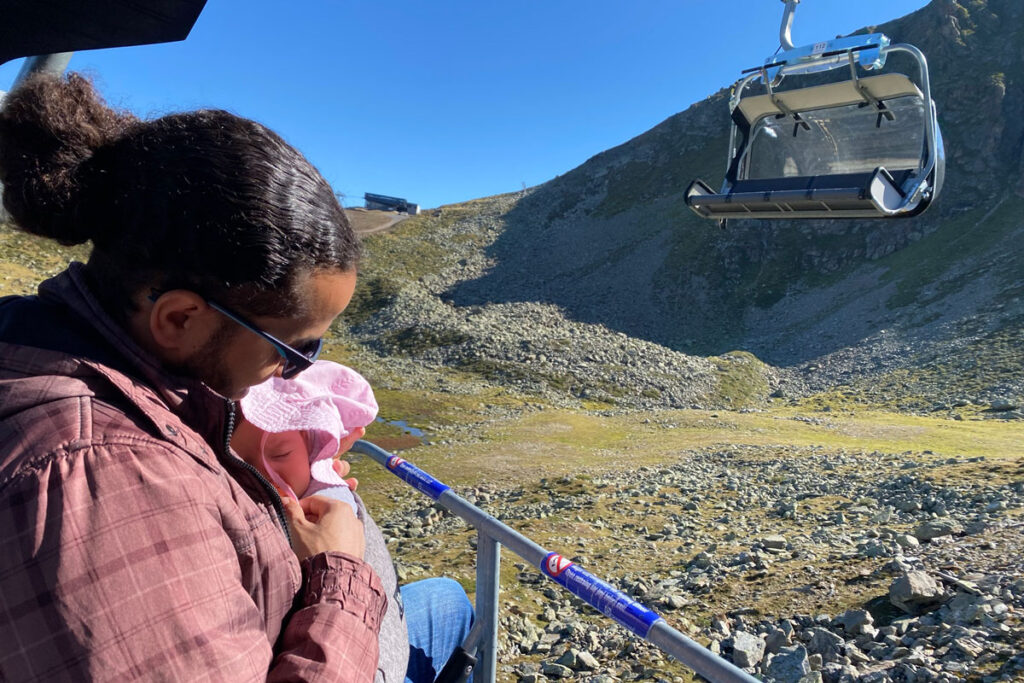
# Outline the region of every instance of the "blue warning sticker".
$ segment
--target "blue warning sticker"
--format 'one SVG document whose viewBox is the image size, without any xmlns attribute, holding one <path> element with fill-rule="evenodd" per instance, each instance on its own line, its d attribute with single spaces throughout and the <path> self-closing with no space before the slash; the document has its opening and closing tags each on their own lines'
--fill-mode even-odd
<svg viewBox="0 0 1024 683">
<path fill-rule="evenodd" d="M 411 463 L 397 456 L 392 455 L 386 462 L 387 468 L 393 472 L 409 485 L 435 500 L 442 494 L 451 488 L 437 480 Z"/>
<path fill-rule="evenodd" d="M 547 575 L 606 616 L 611 618 L 640 637 L 646 638 L 653 624 L 661 618 L 658 614 L 641 604 L 633 600 L 617 589 L 555 553 L 549 553 L 542 563 L 541 569 Z"/>
</svg>

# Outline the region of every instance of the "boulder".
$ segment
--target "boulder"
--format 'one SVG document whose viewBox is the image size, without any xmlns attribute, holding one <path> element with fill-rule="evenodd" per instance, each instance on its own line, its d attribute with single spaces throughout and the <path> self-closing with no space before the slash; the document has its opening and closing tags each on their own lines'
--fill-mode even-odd
<svg viewBox="0 0 1024 683">
<path fill-rule="evenodd" d="M 920 541 L 929 541 L 933 539 L 958 533 L 963 530 L 956 523 L 949 520 L 929 520 L 920 525 L 914 530 L 913 535 Z"/>
<path fill-rule="evenodd" d="M 845 640 L 826 628 L 814 627 L 805 632 L 805 637 L 807 640 L 807 648 L 810 653 L 821 655 L 824 662 L 833 662 L 838 660 L 844 649 L 845 645 Z"/>
<path fill-rule="evenodd" d="M 594 655 L 586 651 L 580 651 L 577 657 L 577 664 L 576 668 L 580 670 L 592 671 L 599 668 L 600 664 Z"/>
<path fill-rule="evenodd" d="M 766 651 L 771 654 L 776 654 L 783 648 L 789 646 L 791 643 L 789 635 L 781 629 L 774 629 L 769 632 L 765 638 Z"/>
<path fill-rule="evenodd" d="M 577 662 L 579 651 L 573 648 L 570 648 L 563 653 L 563 655 L 556 660 L 556 664 L 564 666 L 573 669 L 577 669 Z"/>
<path fill-rule="evenodd" d="M 990 410 L 997 411 L 1008 411 L 1015 410 L 1020 407 L 1020 403 L 1009 398 L 997 398 L 990 403 Z"/>
<path fill-rule="evenodd" d="M 751 668 L 757 665 L 763 658 L 766 646 L 764 640 L 757 636 L 743 631 L 737 631 L 723 644 L 732 646 L 732 662 L 741 668 Z"/>
<path fill-rule="evenodd" d="M 853 683 L 859 679 L 859 671 L 854 667 L 850 665 L 832 662 L 824 665 L 821 670 L 822 680 L 826 683 Z"/>
<path fill-rule="evenodd" d="M 539 673 L 534 672 L 524 674 L 519 677 L 519 683 L 542 683 L 547 680 L 543 675 Z"/>
<path fill-rule="evenodd" d="M 944 590 L 930 575 L 923 571 L 911 571 L 894 581 L 889 590 L 889 597 L 891 604 L 910 614 L 921 614 L 932 610 L 940 606 L 945 598 Z"/>
<path fill-rule="evenodd" d="M 846 634 L 857 635 L 863 632 L 865 626 L 871 626 L 874 620 L 871 614 L 867 610 L 860 609 L 856 610 L 849 610 L 835 619 L 836 623 L 842 626 Z"/>
<path fill-rule="evenodd" d="M 950 624 L 972 624 L 987 617 L 997 621 L 1005 619 L 1008 609 L 1005 603 L 997 598 L 990 596 L 974 595 L 961 592 L 948 602 L 944 608 L 943 621 Z"/>
<path fill-rule="evenodd" d="M 563 665 L 552 662 L 547 662 L 543 664 L 541 672 L 544 676 L 551 678 L 568 678 L 574 674 L 571 669 Z"/>
<path fill-rule="evenodd" d="M 895 540 L 898 545 L 905 549 L 914 549 L 919 547 L 920 543 L 918 539 L 914 535 L 908 534 L 899 534 L 895 536 Z"/>
<path fill-rule="evenodd" d="M 772 658 L 768 668 L 767 675 L 768 679 L 780 683 L 799 683 L 803 677 L 811 672 L 807 650 L 800 645 L 783 648 Z"/>
</svg>

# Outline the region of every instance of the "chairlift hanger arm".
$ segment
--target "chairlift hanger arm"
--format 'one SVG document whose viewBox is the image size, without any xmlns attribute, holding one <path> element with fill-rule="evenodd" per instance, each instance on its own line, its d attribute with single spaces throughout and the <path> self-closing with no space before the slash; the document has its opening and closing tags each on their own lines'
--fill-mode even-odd
<svg viewBox="0 0 1024 683">
<path fill-rule="evenodd" d="M 780 0 L 786 5 L 780 29 L 780 47 L 785 51 L 794 49 L 794 45 L 791 38 L 791 30 L 796 7 L 800 0 Z"/>
<path fill-rule="evenodd" d="M 884 67 L 887 53 L 891 42 L 887 35 L 879 33 L 848 36 L 792 48 L 780 54 L 776 53 L 765 59 L 763 65 L 744 70 L 741 74 L 755 73 L 767 68 L 768 76 L 775 82 L 780 75 L 801 74 L 825 71 L 845 66 L 850 54 L 855 54 L 859 65 L 868 71 L 879 70 Z"/>
<path fill-rule="evenodd" d="M 876 43 L 862 45 L 858 45 L 854 47 L 837 49 L 823 52 L 819 55 L 820 58 L 825 59 L 847 54 L 853 55 L 855 53 L 865 50 L 875 49 L 881 46 Z M 771 69 L 785 66 L 789 63 L 786 59 L 778 60 L 768 59 L 766 64 L 761 66 L 748 68 L 741 71 L 741 75 L 760 72 L 764 69 Z"/>
</svg>

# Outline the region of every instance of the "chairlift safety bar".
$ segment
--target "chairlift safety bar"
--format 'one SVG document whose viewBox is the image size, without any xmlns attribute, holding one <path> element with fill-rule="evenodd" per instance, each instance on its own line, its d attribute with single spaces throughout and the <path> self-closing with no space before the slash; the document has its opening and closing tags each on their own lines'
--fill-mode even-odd
<svg viewBox="0 0 1024 683">
<path fill-rule="evenodd" d="M 557 553 L 550 552 L 454 493 L 449 487 L 409 462 L 366 441 L 359 440 L 350 451 L 369 456 L 404 481 L 477 529 L 478 549 L 476 601 L 476 621 L 463 648 L 467 652 L 476 652 L 478 661 L 474 673 L 477 681 L 494 681 L 496 676 L 498 594 L 500 547 L 504 545 L 566 589 L 630 631 L 658 647 L 710 681 L 755 683 L 757 679 L 702 646 L 670 626 L 656 613 Z"/>
<path fill-rule="evenodd" d="M 766 58 L 763 65 L 742 70 L 741 75 L 753 73 L 759 74 L 764 69 L 768 69 L 771 77 L 774 81 L 780 69 L 790 73 L 805 73 L 832 68 L 847 54 L 856 55 L 861 67 L 870 70 L 879 69 L 884 66 L 885 52 L 890 46 L 890 39 L 883 34 L 867 34 L 820 42 L 800 47 Z"/>
</svg>

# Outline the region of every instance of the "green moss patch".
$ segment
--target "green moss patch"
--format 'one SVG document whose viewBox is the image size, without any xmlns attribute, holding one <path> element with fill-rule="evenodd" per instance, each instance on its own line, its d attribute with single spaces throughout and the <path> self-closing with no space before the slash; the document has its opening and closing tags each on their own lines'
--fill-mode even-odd
<svg viewBox="0 0 1024 683">
<path fill-rule="evenodd" d="M 738 408 L 762 405 L 771 391 L 767 372 L 769 368 L 752 354 L 744 351 L 734 351 L 723 355 L 709 359 L 716 365 L 718 384 L 711 398 L 711 403 L 733 408 Z"/>
</svg>

